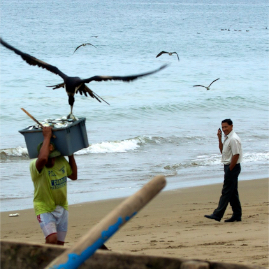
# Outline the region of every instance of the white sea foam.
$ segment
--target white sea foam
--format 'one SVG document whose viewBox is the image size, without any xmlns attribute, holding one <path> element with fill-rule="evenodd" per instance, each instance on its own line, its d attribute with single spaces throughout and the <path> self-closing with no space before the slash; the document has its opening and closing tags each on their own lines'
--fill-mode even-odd
<svg viewBox="0 0 269 269">
<path fill-rule="evenodd" d="M 28 153 L 27 148 L 19 146 L 20 147 L 14 148 L 5 149 L 1 150 L 0 155 L 1 153 L 1 159 L 2 159 L 8 156 L 17 157 L 24 157 L 28 156 Z"/>
<path fill-rule="evenodd" d="M 184 169 L 192 167 L 204 167 L 208 166 L 209 167 L 211 166 L 222 165 L 221 158 L 220 154 L 213 154 L 209 155 L 204 155 L 196 156 L 198 157 L 193 160 L 188 161 L 190 162 L 182 163 L 171 164 L 164 166 L 165 171 L 166 170 L 177 171 Z M 248 164 L 249 163 L 263 163 L 269 160 L 269 152 L 264 152 L 266 153 L 247 153 L 243 154 L 243 158 L 242 163 Z"/>
<path fill-rule="evenodd" d="M 221 164 L 221 158 L 219 154 L 214 154 L 210 155 L 203 155 L 199 156 L 192 162 L 194 166 L 195 165 L 203 166 L 212 165 L 216 165 Z"/>
<path fill-rule="evenodd" d="M 107 153 L 126 152 L 132 150 L 134 150 L 140 147 L 139 145 L 140 141 L 139 139 L 132 139 L 128 140 L 119 141 L 109 142 L 103 142 L 95 144 L 90 145 L 88 148 L 80 150 L 75 154 L 82 155 L 83 155 L 91 153 Z"/>
<path fill-rule="evenodd" d="M 243 162 L 258 162 L 263 161 L 263 163 L 266 159 L 268 162 L 269 158 L 269 152 L 264 152 L 266 153 L 247 153 L 243 154 Z"/>
<path fill-rule="evenodd" d="M 75 151 L 75 155 L 86 155 L 90 153 L 112 153 L 121 152 L 123 153 L 129 151 L 134 150 L 140 147 L 140 145 L 146 143 L 146 137 L 135 137 L 137 138 L 123 140 L 121 141 L 105 141 L 103 142 L 90 145 L 89 147 L 76 152 Z M 4 159 L 7 157 L 27 157 L 28 155 L 28 151 L 26 147 L 22 147 L 20 146 L 16 148 L 2 149 L 0 153 L 1 154 L 1 158 Z M 150 138 L 148 137 L 148 139 L 152 139 Z"/>
<path fill-rule="evenodd" d="M 200 166 L 215 165 L 221 164 L 221 156 L 218 154 L 213 154 L 211 155 L 202 155 L 197 157 L 192 163 Z M 247 152 L 248 153 L 243 153 L 243 156 L 242 163 L 255 162 L 260 162 L 260 161 L 264 162 L 265 160 L 269 160 L 269 152 L 261 153 L 254 153 L 256 152 L 251 153 Z"/>
<path fill-rule="evenodd" d="M 75 151 L 75 155 L 86 155 L 90 153 L 112 153 L 121 152 L 123 153 L 129 151 L 134 150 L 140 147 L 140 144 L 146 143 L 145 138 L 141 137 L 119 141 L 107 141 L 90 145 L 89 147 L 76 152 Z M 3 149 L 0 151 L 1 157 L 1 159 L 4 159 L 8 157 L 27 157 L 28 155 L 28 151 L 26 147 L 22 147 L 20 146 L 16 148 Z"/>
</svg>

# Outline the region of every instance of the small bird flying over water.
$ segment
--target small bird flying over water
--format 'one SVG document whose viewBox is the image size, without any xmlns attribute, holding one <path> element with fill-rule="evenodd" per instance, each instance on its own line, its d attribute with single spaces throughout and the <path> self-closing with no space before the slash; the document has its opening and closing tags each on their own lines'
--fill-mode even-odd
<svg viewBox="0 0 269 269">
<path fill-rule="evenodd" d="M 53 89 L 58 89 L 56 88 L 64 87 L 68 96 L 68 101 L 71 108 L 71 111 L 67 118 L 73 117 L 73 107 L 75 100 L 74 95 L 79 92 L 82 96 L 83 93 L 86 97 L 88 93 L 92 98 L 94 98 L 100 102 L 105 101 L 108 105 L 108 103 L 95 93 L 91 89 L 87 87 L 85 83 L 89 83 L 92 81 L 106 81 L 111 80 L 129 82 L 141 77 L 153 74 L 167 67 L 167 64 L 166 64 L 155 70 L 145 73 L 135 75 L 123 76 L 94 76 L 86 79 L 82 79 L 78 77 L 72 77 L 68 76 L 57 68 L 56 66 L 51 65 L 36 58 L 28 54 L 24 53 L 8 44 L 0 37 L 0 43 L 7 48 L 13 51 L 17 54 L 21 56 L 21 58 L 25 61 L 30 65 L 37 66 L 47 70 L 55 74 L 60 76 L 64 82 L 53 86 L 47 86 L 49 87 L 53 87 Z"/>
<path fill-rule="evenodd" d="M 179 62 L 179 57 L 177 53 L 178 52 L 171 52 L 161 51 L 156 57 L 156 58 L 160 56 L 165 53 L 170 55 L 171 57 L 172 54 L 176 54 Z"/>
<path fill-rule="evenodd" d="M 203 87 L 207 89 L 208 90 L 210 90 L 210 86 L 216 81 L 220 79 L 219 78 L 217 79 L 216 79 L 210 83 L 208 87 L 201 85 L 195 85 L 192 87 Z"/>
<path fill-rule="evenodd" d="M 77 51 L 76 50 L 78 50 L 80 47 L 88 45 L 94 46 L 96 49 L 96 46 L 95 46 L 90 43 L 85 43 L 80 45 L 75 49 L 74 53 L 73 54 Z"/>
</svg>

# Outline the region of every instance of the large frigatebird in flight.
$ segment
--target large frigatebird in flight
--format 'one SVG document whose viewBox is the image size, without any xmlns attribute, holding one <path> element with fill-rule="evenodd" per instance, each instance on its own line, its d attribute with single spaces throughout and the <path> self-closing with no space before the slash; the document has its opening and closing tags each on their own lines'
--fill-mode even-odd
<svg viewBox="0 0 269 269">
<path fill-rule="evenodd" d="M 86 86 L 86 83 L 90 83 L 92 81 L 107 81 L 111 80 L 129 82 L 141 77 L 153 74 L 167 67 L 167 64 L 163 65 L 159 68 L 155 70 L 148 72 L 135 75 L 123 76 L 101 76 L 97 75 L 89 78 L 83 79 L 76 77 L 72 77 L 67 75 L 60 70 L 55 66 L 49 64 L 19 50 L 13 47 L 7 43 L 0 37 L 0 43 L 7 48 L 13 51 L 17 54 L 30 65 L 37 66 L 45 69 L 55 74 L 60 76 L 64 82 L 53 86 L 47 86 L 49 87 L 53 87 L 53 89 L 64 87 L 68 96 L 68 101 L 71 108 L 71 111 L 67 118 L 73 117 L 73 107 L 75 100 L 75 94 L 79 92 L 82 96 L 83 93 L 86 97 L 88 93 L 92 98 L 94 98 L 100 102 L 104 101 L 108 104 L 107 102 Z"/>
</svg>

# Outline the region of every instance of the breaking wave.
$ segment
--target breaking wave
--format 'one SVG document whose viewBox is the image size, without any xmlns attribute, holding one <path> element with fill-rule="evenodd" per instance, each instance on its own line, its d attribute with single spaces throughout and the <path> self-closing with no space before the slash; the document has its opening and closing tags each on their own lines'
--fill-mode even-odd
<svg viewBox="0 0 269 269">
<path fill-rule="evenodd" d="M 90 145 L 89 147 L 81 150 L 75 153 L 75 154 L 79 155 L 83 155 L 91 153 L 123 153 L 129 151 L 134 150 L 140 147 L 139 145 L 142 141 L 141 140 L 137 138 L 138 139 L 132 139 L 120 141 L 104 142 L 99 143 Z"/>
<path fill-rule="evenodd" d="M 202 166 L 222 165 L 220 154 L 213 154 L 211 155 L 206 155 L 196 156 L 198 157 L 186 163 L 182 163 L 166 165 L 164 168 L 166 170 L 178 170 L 189 167 Z M 269 160 L 269 152 L 264 152 L 266 153 L 244 153 L 242 163 L 256 163 L 263 162 L 261 163 L 268 162 Z"/>
<path fill-rule="evenodd" d="M 3 160 L 10 158 L 17 158 L 15 157 L 27 158 L 29 156 L 28 153 L 27 148 L 19 146 L 20 147 L 15 148 L 3 149 L 0 151 L 0 159 Z"/>
<path fill-rule="evenodd" d="M 118 141 L 105 141 L 100 143 L 92 144 L 87 148 L 81 150 L 75 153 L 75 155 L 84 155 L 98 153 L 123 153 L 129 151 L 134 150 L 140 147 L 141 145 L 153 140 L 152 138 L 148 137 L 149 138 L 143 137 L 137 137 L 135 138 Z M 3 160 L 11 158 L 27 158 L 29 155 L 26 147 L 22 147 L 20 146 L 15 148 L 1 149 L 0 154 L 0 159 Z M 154 139 L 156 143 L 158 143 L 158 139 Z"/>
</svg>

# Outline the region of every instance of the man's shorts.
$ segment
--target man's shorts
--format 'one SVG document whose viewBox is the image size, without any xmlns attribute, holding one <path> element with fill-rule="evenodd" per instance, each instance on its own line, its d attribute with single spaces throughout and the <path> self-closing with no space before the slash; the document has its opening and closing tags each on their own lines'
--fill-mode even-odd
<svg viewBox="0 0 269 269">
<path fill-rule="evenodd" d="M 52 234 L 57 234 L 57 240 L 63 242 L 64 242 L 67 233 L 68 221 L 68 211 L 61 207 L 58 204 L 53 212 L 45 213 L 38 215 L 37 214 L 37 219 L 44 234 L 45 238 Z"/>
</svg>

